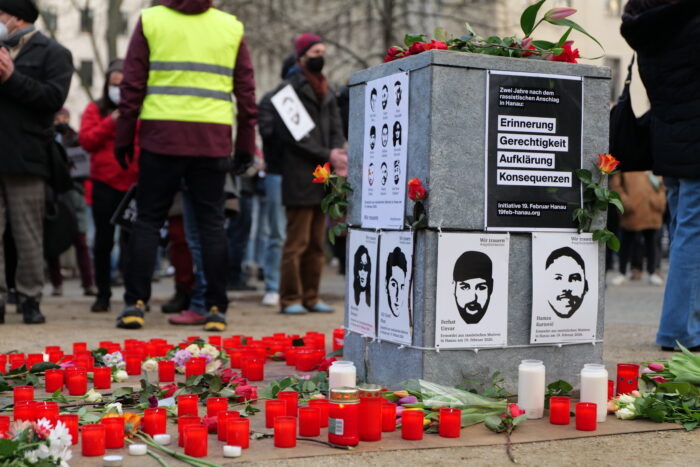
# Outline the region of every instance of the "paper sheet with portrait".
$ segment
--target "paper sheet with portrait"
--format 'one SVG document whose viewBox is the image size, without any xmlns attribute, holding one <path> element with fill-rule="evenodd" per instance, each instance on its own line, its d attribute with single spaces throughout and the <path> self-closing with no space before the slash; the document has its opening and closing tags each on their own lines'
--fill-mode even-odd
<svg viewBox="0 0 700 467">
<path fill-rule="evenodd" d="M 350 228 L 349 232 L 346 280 L 347 302 L 347 326 L 352 331 L 367 336 L 376 337 L 376 307 L 378 264 L 378 254 L 379 234 L 375 232 L 364 231 Z"/>
<path fill-rule="evenodd" d="M 530 344 L 578 342 L 590 342 L 596 339 L 598 307 L 598 262 L 599 246 L 590 233 L 539 233 L 532 233 L 532 260 L 533 294 Z"/>
<path fill-rule="evenodd" d="M 380 233 L 379 274 L 377 281 L 378 327 L 378 335 L 380 339 L 401 344 L 412 344 L 412 291 L 413 233 L 409 231 L 398 231 Z"/>
<path fill-rule="evenodd" d="M 300 99 L 291 85 L 287 85 L 275 94 L 270 100 L 287 128 L 290 132 L 295 141 L 299 141 L 315 128 L 314 123 Z"/>
<path fill-rule="evenodd" d="M 438 255 L 437 272 L 435 346 L 442 349 L 457 348 L 478 348 L 507 345 L 508 303 L 509 234 L 461 233 L 440 233 L 438 239 Z"/>
<path fill-rule="evenodd" d="M 365 106 L 362 187 L 362 197 L 361 212 L 363 228 L 390 229 L 401 229 L 404 225 L 408 131 L 409 76 L 406 71 L 367 82 L 365 90 Z"/>
</svg>

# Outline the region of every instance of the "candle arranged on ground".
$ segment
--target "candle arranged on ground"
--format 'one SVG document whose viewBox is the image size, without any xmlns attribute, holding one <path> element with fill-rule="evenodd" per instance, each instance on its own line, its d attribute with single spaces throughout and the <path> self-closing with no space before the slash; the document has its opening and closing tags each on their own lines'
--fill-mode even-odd
<svg viewBox="0 0 700 467">
<path fill-rule="evenodd" d="M 320 421 L 321 413 L 319 408 L 315 407 L 302 407 L 298 409 L 299 427 L 299 435 L 303 437 L 315 437 L 320 435 Z"/>
<path fill-rule="evenodd" d="M 608 400 L 614 399 L 613 398 L 615 394 L 615 384 L 614 380 L 608 380 Z"/>
<path fill-rule="evenodd" d="M 171 360 L 158 360 L 158 372 L 159 382 L 173 382 L 175 375 L 175 362 Z"/>
<path fill-rule="evenodd" d="M 141 366 L 142 360 L 140 355 L 136 353 L 126 353 L 124 359 L 125 359 L 126 371 L 128 375 L 132 376 L 141 374 Z"/>
<path fill-rule="evenodd" d="M 280 391 L 278 394 L 278 399 L 286 402 L 286 415 L 288 416 L 297 417 L 298 401 L 298 393 L 295 391 Z"/>
<path fill-rule="evenodd" d="M 22 400 L 24 401 L 15 402 L 14 405 L 13 412 L 14 420 L 17 421 L 19 420 L 32 421 L 35 419 L 35 414 L 34 405 L 32 400 Z"/>
<path fill-rule="evenodd" d="M 605 422 L 607 414 L 608 388 L 608 373 L 604 365 L 600 364 L 585 364 L 581 371 L 580 392 L 580 402 L 591 402 L 596 404 L 597 408 L 597 422 Z"/>
<path fill-rule="evenodd" d="M 227 433 L 226 440 L 227 445 L 239 446 L 243 449 L 247 449 L 249 447 L 250 429 L 250 420 L 247 418 L 233 418 L 228 420 L 226 430 Z"/>
<path fill-rule="evenodd" d="M 328 441 L 333 444 L 348 446 L 356 446 L 359 442 L 359 393 L 357 389 L 352 387 L 335 388 L 330 390 L 329 420 L 328 433 Z"/>
<path fill-rule="evenodd" d="M 527 419 L 537 419 L 543 417 L 544 410 L 545 388 L 545 367 L 541 360 L 522 360 L 518 368 L 518 404 L 526 413 Z"/>
<path fill-rule="evenodd" d="M 439 436 L 447 438 L 459 438 L 461 434 L 461 419 L 462 411 L 457 408 L 440 408 L 439 415 Z"/>
<path fill-rule="evenodd" d="M 617 394 L 628 394 L 637 389 L 638 389 L 639 365 L 633 364 L 617 364 Z"/>
<path fill-rule="evenodd" d="M 11 420 L 9 416 L 0 416 L 0 437 L 6 436 L 9 431 Z"/>
<path fill-rule="evenodd" d="M 15 386 L 13 389 L 13 397 L 14 403 L 25 401 L 30 401 L 34 400 L 34 386 Z"/>
<path fill-rule="evenodd" d="M 225 458 L 231 458 L 240 457 L 242 453 L 242 448 L 239 446 L 233 446 L 225 445 L 223 448 L 223 454 Z"/>
<path fill-rule="evenodd" d="M 329 401 L 324 398 L 319 398 L 315 399 L 311 399 L 308 405 L 311 407 L 317 407 L 320 411 L 320 427 L 324 428 L 328 426 L 329 412 Z"/>
<path fill-rule="evenodd" d="M 240 413 L 237 411 L 222 411 L 217 414 L 217 439 L 220 441 L 226 441 L 227 437 L 227 425 L 230 420 L 240 418 Z"/>
<path fill-rule="evenodd" d="M 245 363 L 247 372 L 246 371 L 246 376 L 249 381 L 262 381 L 264 378 L 264 367 L 265 359 L 256 357 L 248 357 Z"/>
<path fill-rule="evenodd" d="M 396 405 L 388 401 L 384 401 L 382 407 L 382 432 L 392 432 L 396 430 Z"/>
<path fill-rule="evenodd" d="M 148 408 L 144 410 L 143 425 L 143 431 L 151 436 L 158 434 L 166 433 L 167 419 L 167 413 L 165 408 Z"/>
<path fill-rule="evenodd" d="M 81 396 L 86 394 L 87 390 L 87 369 L 80 367 L 70 367 L 65 370 L 66 386 L 70 396 Z"/>
<path fill-rule="evenodd" d="M 115 417 L 111 417 L 103 418 L 101 422 L 105 427 L 105 445 L 107 449 L 119 449 L 124 447 L 124 434 L 125 424 L 123 416 L 117 416 Z"/>
<path fill-rule="evenodd" d="M 281 448 L 291 448 L 296 446 L 296 417 L 286 416 L 276 417 L 274 421 L 274 446 Z"/>
<path fill-rule="evenodd" d="M 206 426 L 193 424 L 184 427 L 184 442 L 185 454 L 194 457 L 203 457 L 207 456 L 208 450 L 208 431 Z"/>
<path fill-rule="evenodd" d="M 265 412 L 266 422 L 265 424 L 266 428 L 273 428 L 275 418 L 279 416 L 286 416 L 286 412 L 287 402 L 284 400 L 265 400 Z"/>
<path fill-rule="evenodd" d="M 335 351 L 339 349 L 344 347 L 344 329 L 340 328 L 333 330 L 332 339 L 332 350 Z"/>
<path fill-rule="evenodd" d="M 178 413 L 178 417 L 185 415 L 189 415 L 198 416 L 198 405 L 199 399 L 196 394 L 185 394 L 177 396 Z"/>
<path fill-rule="evenodd" d="M 93 385 L 95 389 L 111 389 L 111 367 L 93 367 Z"/>
<path fill-rule="evenodd" d="M 27 355 L 26 364 L 27 368 L 30 369 L 35 365 L 43 362 L 43 356 L 40 352 L 39 354 L 29 354 Z"/>
<path fill-rule="evenodd" d="M 382 406 L 385 400 L 381 394 L 381 386 L 372 384 L 366 384 L 359 387 L 359 396 L 360 400 L 359 407 L 359 420 L 358 428 L 360 441 L 380 441 L 382 430 Z"/>
<path fill-rule="evenodd" d="M 85 342 L 76 342 L 72 344 L 73 353 L 74 355 L 80 352 L 88 351 L 87 350 L 87 343 Z"/>
<path fill-rule="evenodd" d="M 406 409 L 401 413 L 401 426 L 402 424 L 401 433 L 402 439 L 409 440 L 423 440 L 423 423 L 424 415 L 422 410 Z"/>
<path fill-rule="evenodd" d="M 79 436 L 79 416 L 76 414 L 60 414 L 58 420 L 65 424 L 71 436 L 72 442 L 73 445 L 78 444 Z"/>
<path fill-rule="evenodd" d="M 329 386 L 329 390 L 339 387 L 352 387 L 356 386 L 356 369 L 353 362 L 347 361 L 334 361 L 329 368 L 329 377 L 328 382 Z"/>
<path fill-rule="evenodd" d="M 217 416 L 220 412 L 224 412 L 228 410 L 228 398 L 224 397 L 210 397 L 206 399 L 207 415 L 209 417 Z"/>
<path fill-rule="evenodd" d="M 101 456 L 105 454 L 106 442 L 106 435 L 105 426 L 102 424 L 87 424 L 80 427 L 81 435 L 82 455 L 88 457 L 97 456 Z"/>
<path fill-rule="evenodd" d="M 60 369 L 49 369 L 45 371 L 45 390 L 49 393 L 53 393 L 58 390 L 62 390 L 64 379 L 64 370 Z"/>
<path fill-rule="evenodd" d="M 549 419 L 551 424 L 560 425 L 568 425 L 570 422 L 570 398 L 566 396 L 552 396 L 550 399 L 550 414 Z"/>
<path fill-rule="evenodd" d="M 59 406 L 58 402 L 52 401 L 36 401 L 33 408 L 35 415 L 36 420 L 47 419 L 53 427 L 58 420 L 59 414 Z"/>
<path fill-rule="evenodd" d="M 201 425 L 201 420 L 198 416 L 192 415 L 184 415 L 182 416 L 178 416 L 178 444 L 180 447 L 184 447 L 184 438 L 185 440 L 184 428 L 191 425 Z"/>
<path fill-rule="evenodd" d="M 582 431 L 596 431 L 597 408 L 595 403 L 585 402 L 576 403 L 575 412 L 576 429 Z"/>
<path fill-rule="evenodd" d="M 206 369 L 206 359 L 203 357 L 191 357 L 185 364 L 185 372 L 186 378 L 199 375 L 204 374 Z"/>
</svg>

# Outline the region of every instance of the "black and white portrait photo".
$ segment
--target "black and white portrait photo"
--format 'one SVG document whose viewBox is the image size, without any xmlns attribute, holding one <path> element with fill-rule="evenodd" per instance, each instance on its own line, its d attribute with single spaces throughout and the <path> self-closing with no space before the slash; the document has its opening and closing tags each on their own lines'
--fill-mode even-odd
<svg viewBox="0 0 700 467">
<path fill-rule="evenodd" d="M 378 335 L 381 339 L 401 343 L 411 343 L 412 324 L 410 300 L 411 290 L 413 235 L 410 231 L 381 232 L 379 257 L 380 269 L 377 281 L 378 293 L 377 301 L 379 314 L 378 329 Z"/>
<path fill-rule="evenodd" d="M 393 172 L 394 178 L 393 176 L 394 185 L 398 185 L 400 181 L 401 171 L 400 161 L 398 160 L 394 160 L 393 165 Z"/>
<path fill-rule="evenodd" d="M 376 312 L 375 299 L 377 274 L 376 269 L 379 239 L 379 233 L 354 229 L 350 229 L 348 235 L 349 252 L 352 256 L 347 264 L 346 285 L 348 292 L 347 297 L 348 325 L 351 330 L 372 337 L 376 336 Z"/>
<path fill-rule="evenodd" d="M 386 110 L 388 102 L 389 93 L 387 85 L 383 85 L 381 91 L 381 102 L 382 110 Z"/>
<path fill-rule="evenodd" d="M 394 147 L 399 146 L 401 145 L 402 133 L 401 125 L 399 121 L 396 121 L 393 126 L 393 145 Z"/>
<path fill-rule="evenodd" d="M 370 98 L 369 103 L 371 111 L 374 112 L 376 108 L 377 94 L 377 90 L 376 88 L 372 88 L 370 94 Z"/>
<path fill-rule="evenodd" d="M 586 278 L 585 264 L 580 254 L 569 247 L 563 247 L 555 250 L 549 255 L 545 263 L 545 276 L 548 281 L 547 291 L 548 295 L 548 303 L 554 313 L 561 318 L 568 319 L 579 309 L 588 291 L 588 282 Z"/>
<path fill-rule="evenodd" d="M 371 292 L 372 290 L 370 281 L 372 265 L 368 250 L 366 246 L 360 245 L 355 252 L 353 264 L 353 288 L 355 304 L 359 306 L 361 299 L 367 306 L 371 306 Z"/>
<path fill-rule="evenodd" d="M 381 167 L 381 182 L 382 186 L 385 186 L 388 179 L 388 168 L 386 162 L 382 162 Z"/>
<path fill-rule="evenodd" d="M 385 124 L 382 126 L 381 135 L 381 141 L 382 147 L 386 147 L 388 143 L 389 139 L 389 131 L 388 126 L 389 125 Z"/>
<path fill-rule="evenodd" d="M 374 169 L 375 171 L 374 163 L 370 163 L 369 167 L 368 168 L 367 174 L 369 186 L 373 186 L 374 180 Z"/>
<path fill-rule="evenodd" d="M 492 263 L 488 255 L 478 251 L 466 251 L 456 261 L 453 269 L 454 299 L 461 318 L 468 324 L 474 324 L 479 323 L 487 311 L 493 290 Z"/>
<path fill-rule="evenodd" d="M 398 246 L 387 256 L 386 265 L 386 269 L 385 286 L 387 302 L 390 310 L 393 316 L 398 317 L 403 306 L 405 298 L 405 293 L 407 285 L 406 281 L 407 277 L 408 269 L 406 257 L 402 250 Z"/>
<path fill-rule="evenodd" d="M 376 143 L 376 128 L 374 125 L 370 127 L 369 138 L 370 150 L 374 150 Z"/>
<path fill-rule="evenodd" d="M 394 86 L 395 98 L 396 106 L 399 107 L 401 102 L 402 94 L 401 81 L 395 81 Z"/>
</svg>

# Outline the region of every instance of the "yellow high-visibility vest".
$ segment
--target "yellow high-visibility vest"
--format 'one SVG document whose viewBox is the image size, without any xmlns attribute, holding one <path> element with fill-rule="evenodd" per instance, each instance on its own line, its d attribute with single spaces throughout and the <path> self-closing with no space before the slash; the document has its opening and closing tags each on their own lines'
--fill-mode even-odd
<svg viewBox="0 0 700 467">
<path fill-rule="evenodd" d="M 189 15 L 164 6 L 155 6 L 142 11 L 141 21 L 144 35 L 147 40 L 150 52 L 150 57 L 147 94 L 140 113 L 140 119 L 224 124 L 232 126 L 233 116 L 232 98 L 233 84 L 233 71 L 244 30 L 244 25 L 233 16 L 211 7 L 204 13 Z"/>
</svg>

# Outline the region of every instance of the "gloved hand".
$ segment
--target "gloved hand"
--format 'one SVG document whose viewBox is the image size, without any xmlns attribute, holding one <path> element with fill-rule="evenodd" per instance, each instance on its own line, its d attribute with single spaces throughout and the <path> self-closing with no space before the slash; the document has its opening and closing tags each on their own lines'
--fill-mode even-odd
<svg viewBox="0 0 700 467">
<path fill-rule="evenodd" d="M 240 175 L 246 172 L 247 169 L 252 165 L 253 161 L 253 155 L 246 151 L 236 150 L 234 155 L 233 162 L 231 169 L 232 175 Z"/>
<path fill-rule="evenodd" d="M 115 157 L 117 161 L 123 170 L 127 170 L 129 166 L 133 161 L 134 157 L 134 147 L 133 143 L 128 145 L 115 147 Z"/>
</svg>

